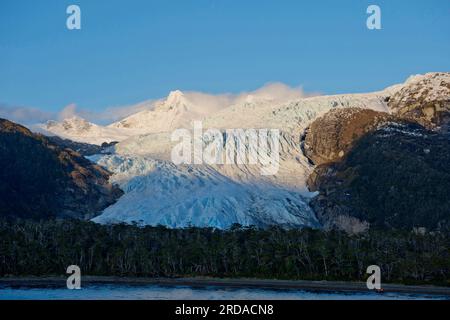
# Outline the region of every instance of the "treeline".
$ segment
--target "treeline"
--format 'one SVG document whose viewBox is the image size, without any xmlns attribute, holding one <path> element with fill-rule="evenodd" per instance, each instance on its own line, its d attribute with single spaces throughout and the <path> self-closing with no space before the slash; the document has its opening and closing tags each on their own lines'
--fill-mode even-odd
<svg viewBox="0 0 450 320">
<path fill-rule="evenodd" d="M 64 275 L 67 266 L 74 264 L 79 266 L 85 275 L 168 277 L 193 276 L 236 277 L 323 280 L 362 281 L 367 278 L 366 267 L 375 264 L 381 266 L 383 282 L 450 284 L 450 236 L 448 232 L 419 234 L 405 231 L 373 231 L 367 234 L 350 236 L 342 232 L 304 229 L 286 230 L 275 227 L 265 230 L 236 226 L 226 231 L 209 228 L 168 229 L 163 227 L 141 227 L 123 224 L 106 226 L 79 220 L 55 220 L 37 221 L 17 219 L 0 219 L 0 276 L 19 275 Z"/>
</svg>

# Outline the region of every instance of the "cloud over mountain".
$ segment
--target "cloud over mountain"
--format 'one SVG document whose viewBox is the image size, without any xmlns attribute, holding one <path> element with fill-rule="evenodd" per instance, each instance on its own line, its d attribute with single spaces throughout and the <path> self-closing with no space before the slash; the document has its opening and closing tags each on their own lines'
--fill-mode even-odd
<svg viewBox="0 0 450 320">
<path fill-rule="evenodd" d="M 43 111 L 37 108 L 20 106 L 12 106 L 0 103 L 0 118 L 8 119 L 19 123 L 28 124 L 45 121 L 52 118 L 55 113 Z"/>
</svg>

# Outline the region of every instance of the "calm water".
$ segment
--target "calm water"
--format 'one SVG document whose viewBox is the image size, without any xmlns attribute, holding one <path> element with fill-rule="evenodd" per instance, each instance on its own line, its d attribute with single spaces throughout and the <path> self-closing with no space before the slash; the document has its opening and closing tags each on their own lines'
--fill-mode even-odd
<svg viewBox="0 0 450 320">
<path fill-rule="evenodd" d="M 327 292 L 317 292 L 297 290 L 275 290 L 253 289 L 241 288 L 243 289 L 220 288 L 216 287 L 194 288 L 182 286 L 176 287 L 169 287 L 154 285 L 133 285 L 111 284 L 103 284 L 95 285 L 85 285 L 81 290 L 69 290 L 65 288 L 55 287 L 14 287 L 4 286 L 0 287 L 0 300 L 35 299 L 39 300 L 56 299 L 76 299 L 99 300 L 103 299 L 126 300 L 173 300 L 182 299 L 189 300 L 193 299 L 226 300 L 243 300 L 247 299 L 264 300 L 268 300 L 272 299 L 279 300 L 312 300 L 323 299 L 327 300 L 344 299 L 352 299 L 367 300 L 380 299 L 399 300 L 422 299 L 447 299 L 450 297 L 391 293 L 378 294 L 374 293 L 349 293 Z"/>
</svg>

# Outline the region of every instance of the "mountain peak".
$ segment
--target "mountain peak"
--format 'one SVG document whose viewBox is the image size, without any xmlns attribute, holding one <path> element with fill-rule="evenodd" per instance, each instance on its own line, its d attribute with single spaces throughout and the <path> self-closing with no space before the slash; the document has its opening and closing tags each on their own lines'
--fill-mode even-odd
<svg viewBox="0 0 450 320">
<path fill-rule="evenodd" d="M 171 91 L 168 96 L 166 102 L 168 104 L 176 104 L 183 101 L 185 98 L 185 97 L 182 91 L 178 90 L 173 90 L 175 91 Z"/>
<path fill-rule="evenodd" d="M 160 102 L 156 105 L 155 109 L 157 109 L 163 111 L 174 110 L 187 110 L 191 104 L 187 99 L 183 92 L 179 90 L 175 90 L 170 92 L 166 99 L 160 100 Z"/>
<path fill-rule="evenodd" d="M 256 98 L 254 95 L 250 94 L 248 95 L 247 95 L 244 102 L 247 103 L 251 103 L 255 102 Z"/>
<path fill-rule="evenodd" d="M 84 119 L 78 116 L 74 115 L 59 122 L 52 120 L 47 121 L 46 125 L 44 125 L 48 128 L 52 128 L 60 127 L 64 129 L 65 130 L 72 130 L 80 132 L 89 130 L 91 127 L 95 126 L 95 125 Z"/>
</svg>

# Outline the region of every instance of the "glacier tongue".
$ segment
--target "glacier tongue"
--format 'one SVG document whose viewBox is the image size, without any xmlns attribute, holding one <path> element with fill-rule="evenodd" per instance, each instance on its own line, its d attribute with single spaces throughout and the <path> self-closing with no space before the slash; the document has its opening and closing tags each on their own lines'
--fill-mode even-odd
<svg viewBox="0 0 450 320">
<path fill-rule="evenodd" d="M 144 156 L 107 155 L 100 158 L 97 162 L 113 172 L 113 182 L 118 183 L 125 192 L 118 202 L 104 210 L 103 214 L 92 220 L 99 223 L 136 222 L 143 225 L 162 225 L 175 228 L 190 226 L 227 228 L 236 223 L 244 225 L 254 225 L 262 227 L 270 225 L 279 225 L 287 227 L 300 227 L 305 226 L 318 227 L 319 225 L 312 211 L 307 204 L 307 198 L 299 193 L 289 188 L 283 188 L 268 181 L 249 182 L 237 181 L 220 173 L 217 169 L 210 166 L 176 165 L 166 160 L 157 160 Z"/>
</svg>

